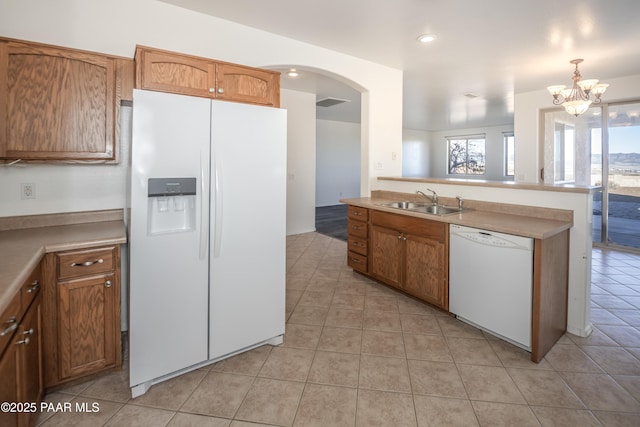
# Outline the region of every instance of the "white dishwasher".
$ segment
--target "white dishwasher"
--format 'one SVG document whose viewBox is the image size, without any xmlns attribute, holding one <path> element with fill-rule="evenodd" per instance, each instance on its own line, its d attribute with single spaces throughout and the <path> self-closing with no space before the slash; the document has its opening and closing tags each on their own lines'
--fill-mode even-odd
<svg viewBox="0 0 640 427">
<path fill-rule="evenodd" d="M 450 224 L 449 310 L 460 319 L 529 351 L 531 346 L 533 268 L 533 239 L 529 238 Z"/>
</svg>

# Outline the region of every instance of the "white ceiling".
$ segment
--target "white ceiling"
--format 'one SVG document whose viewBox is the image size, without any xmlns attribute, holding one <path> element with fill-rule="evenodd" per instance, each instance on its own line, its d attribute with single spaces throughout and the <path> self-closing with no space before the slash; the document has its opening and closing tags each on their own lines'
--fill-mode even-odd
<svg viewBox="0 0 640 427">
<path fill-rule="evenodd" d="M 313 2 L 292 0 L 162 0 L 169 3 L 404 70 L 403 127 L 412 129 L 439 130 L 508 124 L 513 122 L 513 94 L 542 89 L 551 84 L 570 84 L 573 70 L 570 59 L 585 58 L 580 68 L 584 78 L 598 78 L 602 81 L 640 73 L 640 0 L 326 0 Z M 359 120 L 359 94 L 340 83 L 306 73 L 295 82 L 283 75 L 281 87 L 316 92 L 318 96 L 355 97 L 354 102 L 317 111 L 320 118 L 332 118 L 332 112 L 338 112 L 342 120 Z M 435 33 L 439 37 L 433 44 L 421 45 L 415 39 L 422 33 Z M 478 95 L 474 100 L 465 97 L 466 92 Z M 355 119 L 348 117 L 356 111 Z"/>
</svg>

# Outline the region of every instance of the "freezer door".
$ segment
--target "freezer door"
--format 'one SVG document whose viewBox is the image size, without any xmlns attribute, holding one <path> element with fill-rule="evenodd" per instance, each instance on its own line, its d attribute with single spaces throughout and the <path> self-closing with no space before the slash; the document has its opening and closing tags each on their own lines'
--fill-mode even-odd
<svg viewBox="0 0 640 427">
<path fill-rule="evenodd" d="M 210 100 L 149 91 L 135 90 L 133 105 L 130 247 L 130 386 L 135 387 L 206 360 L 208 353 L 208 202 L 210 119 Z"/>
<path fill-rule="evenodd" d="M 214 359 L 284 334 L 285 316 L 286 177 L 286 110 L 220 101 L 213 101 L 212 116 L 212 162 L 210 300 L 210 358 Z"/>
</svg>

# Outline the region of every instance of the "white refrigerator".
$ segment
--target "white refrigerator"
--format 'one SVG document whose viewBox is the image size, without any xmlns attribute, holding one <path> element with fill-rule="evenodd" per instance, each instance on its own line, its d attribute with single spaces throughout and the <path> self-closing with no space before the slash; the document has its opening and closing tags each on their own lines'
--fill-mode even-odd
<svg viewBox="0 0 640 427">
<path fill-rule="evenodd" d="M 265 343 L 281 344 L 285 326 L 286 175 L 286 111 L 281 109 L 134 89 L 133 108 L 131 183 L 129 326 L 130 348 L 130 385 L 133 397 L 144 394 L 153 384 Z"/>
</svg>

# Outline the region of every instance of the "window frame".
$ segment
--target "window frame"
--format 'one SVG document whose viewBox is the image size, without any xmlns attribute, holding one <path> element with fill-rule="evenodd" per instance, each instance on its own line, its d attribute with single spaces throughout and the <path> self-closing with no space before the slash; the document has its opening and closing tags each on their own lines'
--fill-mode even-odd
<svg viewBox="0 0 640 427">
<path fill-rule="evenodd" d="M 447 143 L 447 175 L 456 176 L 469 176 L 473 177 L 484 176 L 487 174 L 486 161 L 486 134 L 475 134 L 471 135 L 444 136 Z M 482 141 L 482 151 L 481 155 L 482 159 L 482 173 L 475 173 L 471 171 L 469 166 L 472 162 L 469 157 L 469 145 L 470 141 Z M 464 162 L 465 172 L 456 172 L 452 171 L 451 156 L 452 152 L 451 143 L 464 142 L 464 155 L 465 157 Z"/>
</svg>

